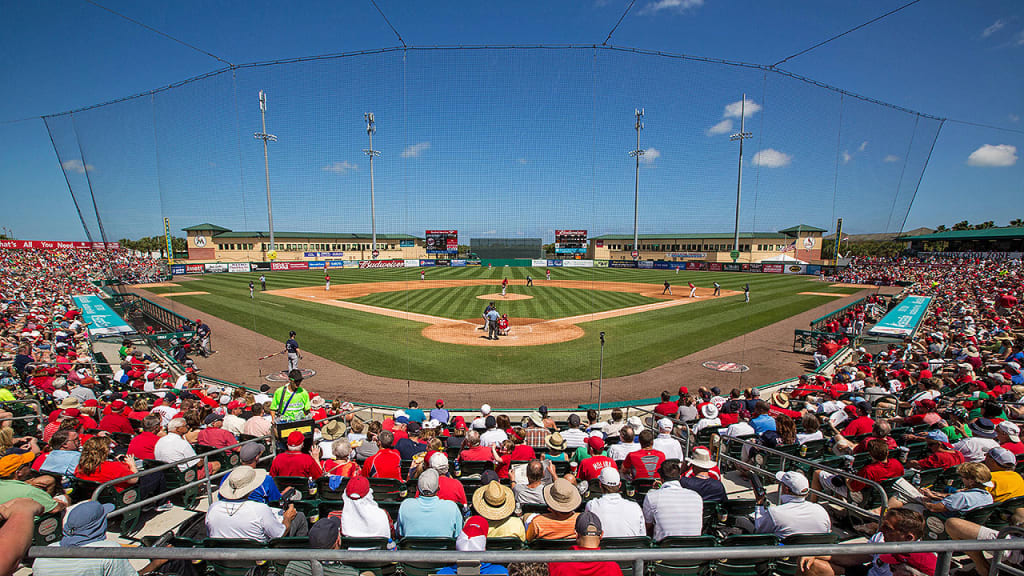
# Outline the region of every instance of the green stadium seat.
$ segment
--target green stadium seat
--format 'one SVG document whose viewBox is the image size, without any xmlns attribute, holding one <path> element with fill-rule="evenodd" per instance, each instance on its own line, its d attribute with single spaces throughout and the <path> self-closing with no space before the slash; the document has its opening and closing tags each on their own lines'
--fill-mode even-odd
<svg viewBox="0 0 1024 576">
<path fill-rule="evenodd" d="M 756 560 L 718 560 L 715 564 L 715 572 L 717 576 L 760 576 L 771 573 L 772 561 L 768 559 L 758 559 Z M 723 547 L 778 546 L 778 538 L 773 534 L 750 534 L 748 535 L 732 535 L 720 540 L 719 545 Z"/>
<path fill-rule="evenodd" d="M 824 534 L 795 534 L 787 537 L 782 540 L 782 544 L 791 546 L 802 545 L 826 545 L 838 543 L 838 535 L 834 533 L 826 533 Z M 795 576 L 798 571 L 800 557 L 787 557 L 775 559 L 773 568 L 776 576 Z"/>
<path fill-rule="evenodd" d="M 206 561 L 208 569 L 213 576 L 247 576 L 254 567 L 266 565 L 266 561 L 217 560 L 215 560 Z M 265 548 L 265 544 L 254 540 L 235 538 L 207 538 L 202 541 L 202 548 Z"/>
<path fill-rule="evenodd" d="M 528 548 L 532 550 L 569 550 L 576 542 L 575 538 L 566 538 L 564 539 L 538 539 L 528 542 Z"/>
<path fill-rule="evenodd" d="M 678 560 L 661 560 L 654 562 L 651 566 L 651 570 L 654 576 L 703 576 L 711 571 L 711 560 L 694 560 L 690 561 Z M 701 536 L 675 537 L 668 537 L 655 544 L 660 548 L 711 548 L 717 546 L 717 540 L 712 536 L 703 535 Z"/>
<path fill-rule="evenodd" d="M 184 471 L 179 470 L 177 466 L 173 466 L 162 471 L 165 479 L 168 490 L 174 489 L 196 481 L 198 476 L 196 467 L 191 467 Z M 199 502 L 200 487 L 197 485 L 189 488 L 170 497 L 184 507 L 190 509 L 194 508 Z M 151 469 L 166 463 L 156 460 L 143 460 L 144 469 Z"/>
<path fill-rule="evenodd" d="M 407 488 L 405 483 L 397 479 L 383 478 L 370 478 L 369 483 L 373 492 L 374 498 L 378 503 L 388 501 L 399 502 L 407 496 Z"/>
<path fill-rule="evenodd" d="M 513 551 L 523 549 L 525 546 L 524 542 L 517 537 L 488 537 L 486 541 L 486 550 L 509 550 Z"/>
<path fill-rule="evenodd" d="M 329 501 L 341 501 L 349 478 L 342 478 L 340 486 L 337 490 L 330 489 L 330 476 L 324 476 L 316 480 L 316 485 L 317 495 L 320 500 Z"/>
<path fill-rule="evenodd" d="M 481 474 L 485 471 L 494 469 L 493 463 L 489 461 L 461 461 L 456 469 L 456 476 L 459 477 L 477 476 Z"/>
<path fill-rule="evenodd" d="M 361 550 L 386 550 L 388 545 L 388 538 L 348 537 L 343 536 L 340 543 L 340 549 Z M 352 563 L 351 565 L 361 572 L 368 571 L 374 572 L 375 576 L 383 576 L 392 574 L 396 572 L 397 568 L 395 564 L 391 562 L 377 562 L 375 563 Z"/>
<path fill-rule="evenodd" d="M 400 550 L 455 550 L 455 540 L 451 538 L 413 537 L 408 537 L 400 540 L 398 546 Z M 449 564 L 447 563 L 402 563 L 401 568 L 406 576 L 428 576 L 436 573 L 438 569 Z"/>
<path fill-rule="evenodd" d="M 33 546 L 47 546 L 57 541 L 62 538 L 63 517 L 64 513 L 62 510 L 43 514 L 35 518 L 33 532 Z"/>
<path fill-rule="evenodd" d="M 273 478 L 276 485 L 281 492 L 289 488 L 294 488 L 299 495 L 300 493 L 302 500 L 307 500 L 316 497 L 316 487 L 310 487 L 310 479 L 306 477 L 277 476 Z"/>
<path fill-rule="evenodd" d="M 624 537 L 602 538 L 600 546 L 603 549 L 639 549 L 650 548 L 652 544 L 650 537 L 641 536 L 639 537 Z M 622 561 L 618 563 L 624 576 L 634 576 L 633 561 Z"/>
<path fill-rule="evenodd" d="M 139 490 L 137 484 L 118 492 L 112 487 L 105 489 L 98 497 L 99 502 L 113 504 L 117 510 L 139 501 Z M 92 495 L 101 483 L 75 479 L 72 482 L 72 491 L 70 497 L 71 503 L 78 503 L 91 499 Z M 132 534 L 138 527 L 141 511 L 137 508 L 118 516 L 112 521 L 118 525 L 118 530 L 121 535 Z"/>
<path fill-rule="evenodd" d="M 945 514 L 941 515 L 928 512 L 925 513 L 925 523 L 926 533 L 923 539 L 932 540 L 947 540 L 948 536 L 945 531 L 944 523 L 946 519 L 953 517 L 961 518 L 970 522 L 976 523 L 981 526 L 988 526 L 988 521 L 991 516 L 1000 509 L 1002 503 L 996 503 L 985 506 L 976 508 L 958 515 Z"/>
</svg>

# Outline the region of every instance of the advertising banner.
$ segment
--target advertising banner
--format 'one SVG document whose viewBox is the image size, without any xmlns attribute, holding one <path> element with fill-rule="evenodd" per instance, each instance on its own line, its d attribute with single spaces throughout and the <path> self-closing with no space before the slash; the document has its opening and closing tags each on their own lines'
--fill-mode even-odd
<svg viewBox="0 0 1024 576">
<path fill-rule="evenodd" d="M 361 260 L 357 262 L 359 268 L 401 268 L 405 267 L 405 260 L 379 260 L 373 261 Z"/>
<path fill-rule="evenodd" d="M 228 272 L 228 267 L 227 263 L 206 263 L 205 266 L 205 273 L 224 273 Z"/>
<path fill-rule="evenodd" d="M 594 267 L 594 260 L 563 260 L 563 267 L 580 267 L 587 268 Z"/>
<path fill-rule="evenodd" d="M 721 266 L 724 271 L 734 272 L 738 272 L 742 271 L 742 265 L 737 263 L 726 263 Z"/>
<path fill-rule="evenodd" d="M 451 266 L 454 267 L 465 267 L 466 265 L 466 260 L 462 259 L 453 259 L 455 260 L 451 260 Z"/>
<path fill-rule="evenodd" d="M 673 269 L 680 264 L 677 263 L 659 260 L 653 263 L 655 269 Z"/>
<path fill-rule="evenodd" d="M 665 254 L 666 258 L 698 259 L 702 259 L 706 258 L 707 254 L 702 252 L 671 252 Z"/>
<path fill-rule="evenodd" d="M 415 241 L 413 240 L 400 240 L 399 244 L 400 248 L 410 248 L 415 247 Z"/>
<path fill-rule="evenodd" d="M 408 260 L 404 260 L 404 267 L 418 267 L 421 260 L 417 259 L 406 259 Z"/>
<path fill-rule="evenodd" d="M 343 268 L 345 264 L 344 261 L 338 260 L 329 260 L 325 263 L 327 268 Z"/>
<path fill-rule="evenodd" d="M 181 275 L 186 274 L 186 265 L 182 264 L 177 264 L 170 267 L 172 275 Z"/>
<path fill-rule="evenodd" d="M 1024 256 L 1024 252 L 931 252 L 918 251 L 918 256 L 932 256 L 944 258 L 963 259 L 1020 259 Z"/>
<path fill-rule="evenodd" d="M 546 260 L 546 266 L 549 267 L 561 267 L 563 262 L 562 260 L 554 260 L 548 259 L 550 260 Z"/>
<path fill-rule="evenodd" d="M 60 241 L 32 241 L 10 240 L 0 240 L 0 248 L 7 249 L 40 249 L 44 250 L 63 249 L 92 249 L 96 250 L 113 249 L 117 249 L 120 247 L 118 242 L 110 242 L 106 243 L 100 242 Z"/>
<path fill-rule="evenodd" d="M 821 272 L 821 265 L 807 265 L 806 270 L 806 274 L 811 275 L 819 275 Z"/>
<path fill-rule="evenodd" d="M 592 262 L 594 262 L 594 267 L 597 268 L 608 268 L 609 266 L 609 260 L 596 260 L 596 259 Z"/>
<path fill-rule="evenodd" d="M 707 270 L 712 271 L 722 271 L 723 267 L 721 263 L 708 263 Z"/>
<path fill-rule="evenodd" d="M 327 267 L 324 261 L 309 261 L 308 264 L 309 269 L 323 269 Z"/>
<path fill-rule="evenodd" d="M 744 270 L 750 272 L 759 273 L 763 271 L 761 263 L 752 263 L 746 266 Z"/>
<path fill-rule="evenodd" d="M 251 264 L 251 271 L 271 271 L 271 264 L 268 262 L 256 262 Z"/>
<path fill-rule="evenodd" d="M 630 260 L 612 260 L 608 262 L 608 268 L 637 268 L 637 262 Z"/>
<path fill-rule="evenodd" d="M 200 274 L 204 273 L 205 269 L 204 264 L 186 264 L 186 274 Z"/>
<path fill-rule="evenodd" d="M 271 270 L 275 271 L 296 270 L 305 270 L 309 269 L 309 262 L 273 262 L 271 265 Z"/>
<path fill-rule="evenodd" d="M 426 260 L 422 259 L 418 261 L 418 265 L 421 267 L 432 267 L 436 265 L 436 261 L 434 260 Z M 404 260 L 403 263 L 404 265 Z"/>
<path fill-rule="evenodd" d="M 435 265 L 438 266 L 449 266 L 451 261 L 447 259 L 437 259 L 439 260 L 435 260 Z"/>
<path fill-rule="evenodd" d="M 869 330 L 869 334 L 905 337 L 913 334 L 922 320 L 931 301 L 931 297 L 919 296 L 908 296 L 882 318 L 874 327 Z"/>
<path fill-rule="evenodd" d="M 547 260 L 543 259 L 535 259 L 531 260 L 531 266 L 536 267 L 543 267 L 547 266 Z"/>
<path fill-rule="evenodd" d="M 458 253 L 458 230 L 425 230 L 425 243 L 426 253 L 431 254 L 445 253 L 454 254 Z"/>
<path fill-rule="evenodd" d="M 339 252 L 304 252 L 304 257 L 309 258 L 341 258 L 344 256 L 344 252 L 337 251 Z"/>
<path fill-rule="evenodd" d="M 637 261 L 637 268 L 646 269 L 654 269 L 654 262 L 649 260 Z"/>
<path fill-rule="evenodd" d="M 763 272 L 768 273 L 783 273 L 784 264 L 778 263 L 762 263 Z"/>
<path fill-rule="evenodd" d="M 250 272 L 250 263 L 228 263 L 228 272 L 234 273 L 241 272 Z"/>
<path fill-rule="evenodd" d="M 77 295 L 72 297 L 76 306 L 82 310 L 82 316 L 91 337 L 115 336 L 121 334 L 135 333 L 135 331 L 102 300 L 96 295 Z"/>
<path fill-rule="evenodd" d="M 470 259 L 466 260 L 466 265 L 469 266 L 481 266 L 482 264 L 481 260 L 479 259 Z"/>
<path fill-rule="evenodd" d="M 806 264 L 786 264 L 784 269 L 784 273 L 789 274 L 804 274 L 806 271 Z"/>
</svg>

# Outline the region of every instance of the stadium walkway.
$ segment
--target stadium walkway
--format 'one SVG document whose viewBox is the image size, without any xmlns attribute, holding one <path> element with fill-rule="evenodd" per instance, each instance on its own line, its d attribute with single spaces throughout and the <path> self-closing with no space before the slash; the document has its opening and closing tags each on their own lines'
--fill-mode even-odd
<svg viewBox="0 0 1024 576">
<path fill-rule="evenodd" d="M 798 375 L 812 367 L 811 355 L 792 353 L 793 330 L 807 328 L 810 321 L 837 309 L 871 292 L 863 290 L 785 320 L 702 350 L 636 375 L 604 379 L 602 402 L 623 401 L 657 396 L 663 390 L 674 392 L 680 387 L 719 386 L 725 391 L 735 387 L 755 386 Z M 307 380 L 307 387 L 331 400 L 335 399 L 404 406 L 411 398 L 429 408 L 437 398 L 444 398 L 448 407 L 469 408 L 485 403 L 504 408 L 569 407 L 598 401 L 598 383 L 589 381 L 562 383 L 489 385 L 408 381 L 369 375 L 305 351 L 299 366 L 316 370 L 316 376 Z M 143 296 L 188 317 L 205 319 L 212 330 L 213 347 L 219 352 L 209 358 L 196 360 L 204 375 L 258 388 L 267 373 L 283 369 L 287 363 L 283 354 L 259 363 L 255 359 L 283 349 L 283 343 L 149 292 L 139 290 Z M 749 372 L 736 374 L 713 371 L 703 367 L 702 363 L 710 360 L 734 362 L 750 366 Z M 274 389 L 281 384 L 270 383 Z"/>
</svg>

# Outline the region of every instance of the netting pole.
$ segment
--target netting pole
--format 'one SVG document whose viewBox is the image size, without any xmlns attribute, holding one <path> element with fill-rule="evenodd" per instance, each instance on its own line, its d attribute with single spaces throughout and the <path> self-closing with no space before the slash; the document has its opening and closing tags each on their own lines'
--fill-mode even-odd
<svg viewBox="0 0 1024 576">
<path fill-rule="evenodd" d="M 272 253 L 275 249 L 271 195 L 269 173 L 268 146 L 268 141 L 277 141 L 276 135 L 266 133 L 266 123 L 265 119 L 266 105 L 266 97 L 265 92 L 261 89 L 259 96 L 262 124 L 262 131 L 254 134 L 254 137 L 263 141 L 263 145 L 265 161 L 265 174 L 268 216 L 269 236 L 270 245 L 268 250 Z"/>
<path fill-rule="evenodd" d="M 64 178 L 84 231 L 89 242 L 93 242 L 92 236 L 84 219 L 79 203 L 78 203 L 67 175 L 67 172 L 63 164 L 60 153 L 53 138 L 53 134 L 47 119 L 43 118 L 48 134 Z"/>
<path fill-rule="evenodd" d="M 753 137 L 751 133 L 745 131 L 745 94 L 743 92 L 741 102 L 741 126 L 739 132 L 730 136 L 730 141 L 739 141 L 739 148 L 738 171 L 736 201 L 734 239 L 734 245 L 733 249 L 736 253 L 740 250 L 739 237 L 740 211 L 743 159 L 743 140 Z"/>
<path fill-rule="evenodd" d="M 642 120 L 644 113 L 644 109 L 635 109 L 636 122 L 635 120 L 636 140 L 636 146 L 635 150 L 630 152 L 630 155 L 636 158 L 635 176 L 634 220 L 634 239 L 632 250 L 634 254 L 634 260 L 639 260 L 638 227 L 638 195 L 639 177 L 640 159 L 646 151 L 640 148 L 640 133 L 644 126 Z"/>
</svg>

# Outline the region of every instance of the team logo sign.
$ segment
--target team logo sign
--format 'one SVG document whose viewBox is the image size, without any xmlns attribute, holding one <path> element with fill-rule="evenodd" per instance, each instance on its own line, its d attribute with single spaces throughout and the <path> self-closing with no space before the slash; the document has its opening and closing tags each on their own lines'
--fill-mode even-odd
<svg viewBox="0 0 1024 576">
<path fill-rule="evenodd" d="M 207 242 L 206 238 L 203 236 L 197 236 L 194 238 L 194 242 L 195 246 L 201 248 L 206 246 Z"/>
<path fill-rule="evenodd" d="M 287 370 L 270 374 L 266 376 L 266 380 L 272 382 L 289 382 L 288 372 Z M 300 369 L 302 373 L 303 379 L 307 379 L 313 376 L 317 373 L 311 369 Z"/>
<path fill-rule="evenodd" d="M 720 372 L 735 373 L 740 373 L 748 371 L 749 367 L 746 365 L 733 362 L 719 361 L 706 361 L 701 364 L 706 368 Z"/>
</svg>

